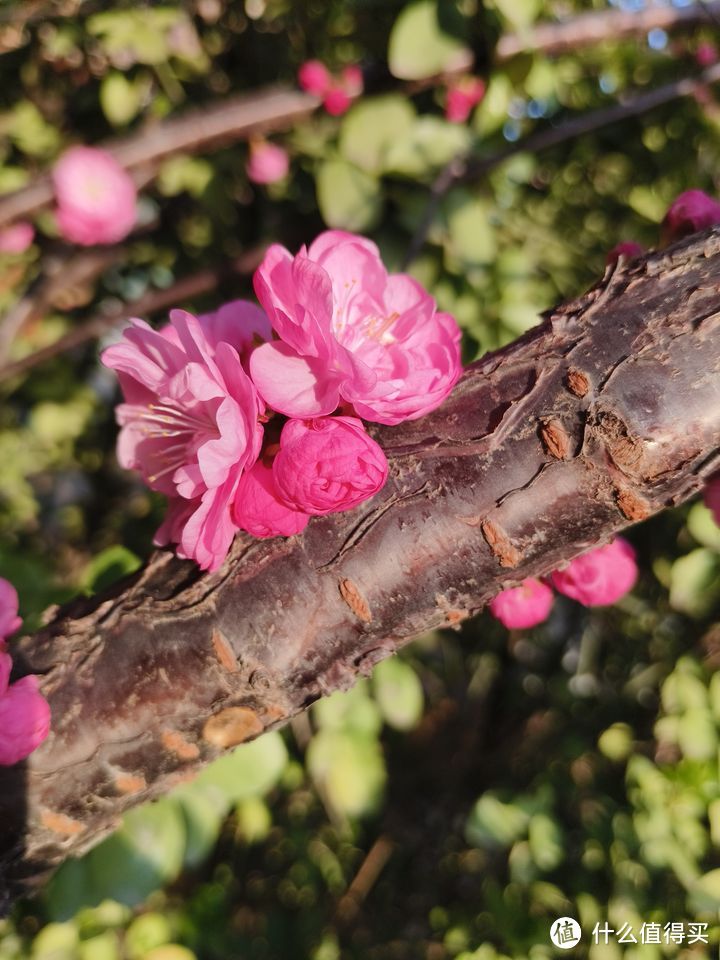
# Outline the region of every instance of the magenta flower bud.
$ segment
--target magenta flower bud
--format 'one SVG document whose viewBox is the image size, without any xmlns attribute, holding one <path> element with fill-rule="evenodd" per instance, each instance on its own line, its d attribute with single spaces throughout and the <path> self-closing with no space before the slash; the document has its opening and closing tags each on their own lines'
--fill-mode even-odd
<svg viewBox="0 0 720 960">
<path fill-rule="evenodd" d="M 483 99 L 486 89 L 486 84 L 480 77 L 468 76 L 459 79 L 447 88 L 445 114 L 447 120 L 454 123 L 466 123 L 473 109 Z"/>
<path fill-rule="evenodd" d="M 137 192 L 132 179 L 111 154 L 101 149 L 82 146 L 75 146 L 66 151 L 55 165 L 52 174 L 57 204 L 57 221 L 60 232 L 65 239 L 81 245 L 112 244 L 124 239 L 135 225 Z"/>
<path fill-rule="evenodd" d="M 636 242 L 630 241 L 625 241 L 618 244 L 609 251 L 606 257 L 606 265 L 616 264 L 621 256 L 629 259 L 633 259 L 643 254 L 644 250 L 643 246 Z"/>
<path fill-rule="evenodd" d="M 310 94 L 323 97 L 331 85 L 331 76 L 326 66 L 320 60 L 309 60 L 302 64 L 298 72 L 298 82 L 301 89 Z"/>
<path fill-rule="evenodd" d="M 238 527 L 259 538 L 265 538 L 277 536 L 292 536 L 304 530 L 309 520 L 308 514 L 292 508 L 279 498 L 274 479 L 272 468 L 265 465 L 262 461 L 258 461 L 250 470 L 244 474 L 239 483 L 232 511 L 233 519 Z"/>
<path fill-rule="evenodd" d="M 0 765 L 12 765 L 24 759 L 40 745 L 48 735 L 50 727 L 50 709 L 48 703 L 39 691 L 39 682 L 37 677 L 33 675 L 27 676 L 9 686 L 7 682 L 11 667 L 11 661 L 8 653 L 1 653 L 0 685 Z"/>
<path fill-rule="evenodd" d="M 691 189 L 680 194 L 669 207 L 663 222 L 663 235 L 665 242 L 670 243 L 696 232 L 703 230 L 720 223 L 720 204 L 702 191 L 695 189 Z"/>
<path fill-rule="evenodd" d="M 602 606 L 612 604 L 629 592 L 636 582 L 638 571 L 633 547 L 625 540 L 618 537 L 609 544 L 592 550 L 572 560 L 565 569 L 553 572 L 551 576 L 553 584 L 559 592 L 587 606 Z"/>
<path fill-rule="evenodd" d="M 720 473 L 716 473 L 708 480 L 703 493 L 703 497 L 706 507 L 710 509 L 717 524 L 720 525 Z"/>
<path fill-rule="evenodd" d="M 324 95 L 323 105 L 327 113 L 333 116 L 341 116 L 349 109 L 352 99 L 348 93 L 342 88 L 338 86 L 331 86 Z"/>
<path fill-rule="evenodd" d="M 695 58 L 696 62 L 700 67 L 705 68 L 710 66 L 718 61 L 718 51 L 715 45 L 709 42 L 701 42 L 698 46 L 695 52 Z"/>
<path fill-rule="evenodd" d="M 24 252 L 29 248 L 33 241 L 35 233 L 34 227 L 28 222 L 22 221 L 14 224 L 0 231 L 0 253 L 17 255 Z"/>
<path fill-rule="evenodd" d="M 308 420 L 288 420 L 283 429 L 280 442 L 281 448 L 274 461 L 273 470 L 276 485 L 281 497 L 296 509 L 312 515 L 323 515 L 349 509 L 370 498 L 381 489 L 387 478 L 388 466 L 386 458 L 378 444 L 369 437 L 359 418 L 341 417 L 320 417 Z"/>
<path fill-rule="evenodd" d="M 289 155 L 285 149 L 277 145 L 264 140 L 251 142 L 249 156 L 246 165 L 246 172 L 249 180 L 257 184 L 270 184 L 281 180 L 287 176 L 289 169 Z"/>
<path fill-rule="evenodd" d="M 4 578 L 0 577 L 0 644 L 8 637 L 14 633 L 20 628 L 22 621 L 18 614 L 19 601 L 17 592 L 14 586 Z"/>
<path fill-rule="evenodd" d="M 489 611 L 508 629 L 523 629 L 532 627 L 546 620 L 551 610 L 554 598 L 553 590 L 544 583 L 534 578 L 527 578 L 517 587 L 506 589 L 489 602 Z"/>
</svg>

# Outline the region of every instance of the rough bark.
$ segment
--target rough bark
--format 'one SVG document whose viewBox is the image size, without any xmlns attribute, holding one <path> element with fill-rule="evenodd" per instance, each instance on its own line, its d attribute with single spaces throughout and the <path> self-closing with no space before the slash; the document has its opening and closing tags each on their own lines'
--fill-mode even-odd
<svg viewBox="0 0 720 960">
<path fill-rule="evenodd" d="M 15 645 L 22 672 L 38 672 L 55 717 L 50 738 L 26 763 L 0 773 L 0 861 L 4 897 L 34 886 L 65 857 L 82 853 L 113 828 L 123 810 L 180 783 L 227 748 L 280 725 L 324 695 L 346 687 L 411 638 L 433 627 L 454 626 L 481 608 L 499 590 L 529 575 L 542 575 L 628 525 L 693 495 L 720 461 L 720 230 L 612 271 L 588 294 L 548 313 L 543 323 L 512 345 L 473 364 L 440 410 L 418 421 L 375 431 L 391 463 L 389 483 L 372 501 L 348 513 L 312 521 L 303 537 L 259 541 L 239 535 L 224 568 L 210 576 L 162 551 L 154 555 L 143 570 L 103 596 L 70 604 L 42 632 Z"/>
</svg>

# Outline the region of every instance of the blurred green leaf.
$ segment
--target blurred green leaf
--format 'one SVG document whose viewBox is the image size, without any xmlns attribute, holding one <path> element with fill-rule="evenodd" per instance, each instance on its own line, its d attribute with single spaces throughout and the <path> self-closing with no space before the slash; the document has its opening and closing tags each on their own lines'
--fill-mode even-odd
<svg viewBox="0 0 720 960">
<path fill-rule="evenodd" d="M 211 787 L 219 791 L 230 805 L 248 797 L 262 796 L 269 792 L 279 780 L 287 762 L 287 751 L 281 736 L 276 732 L 270 732 L 249 743 L 242 745 L 215 761 L 200 774 L 195 783 L 199 787 Z"/>
<path fill-rule="evenodd" d="M 123 126 L 129 123 L 139 112 L 147 88 L 144 83 L 131 82 L 125 75 L 119 72 L 111 72 L 103 79 L 100 89 L 100 101 L 102 109 L 109 122 L 115 126 Z"/>
<path fill-rule="evenodd" d="M 433 0 L 418 0 L 404 8 L 398 16 L 390 34 L 388 49 L 388 63 L 392 74 L 400 80 L 421 79 L 452 70 L 468 61 L 468 50 L 465 45 L 442 29 L 438 12 L 438 3 Z"/>
<path fill-rule="evenodd" d="M 423 689 L 415 670 L 397 655 L 381 662 L 376 666 L 372 677 L 373 691 L 384 718 L 389 725 L 399 730 L 410 730 L 418 724 L 422 716 L 424 703 Z"/>
<path fill-rule="evenodd" d="M 670 603 L 674 609 L 695 617 L 702 617 L 709 613 L 716 605 L 720 594 L 720 558 L 715 552 L 705 548 L 699 548 L 676 560 L 672 565 L 670 577 Z"/>
<path fill-rule="evenodd" d="M 329 227 L 359 232 L 371 229 L 379 220 L 382 210 L 382 197 L 380 185 L 377 179 L 353 165 L 339 159 L 326 161 L 320 166 L 317 176 L 317 196 L 319 208 L 325 222 Z"/>
<path fill-rule="evenodd" d="M 167 943 L 172 940 L 172 933 L 171 926 L 167 917 L 157 912 L 149 912 L 136 917 L 129 926 L 125 935 L 124 946 L 129 960 L 141 960 L 152 949 Z"/>
<path fill-rule="evenodd" d="M 89 595 L 100 591 L 122 577 L 138 570 L 142 564 L 142 560 L 125 547 L 121 545 L 113 545 L 100 552 L 90 561 L 81 578 L 80 585 Z"/>
<path fill-rule="evenodd" d="M 415 111 L 411 103 L 402 95 L 391 94 L 384 96 L 363 99 L 350 110 L 343 120 L 340 132 L 339 147 L 341 155 L 352 164 L 371 174 L 380 174 L 386 169 L 388 156 L 394 144 L 409 138 L 415 118 Z"/>
<path fill-rule="evenodd" d="M 326 796 L 334 809 L 345 816 L 359 817 L 372 813 L 379 804 L 386 778 L 385 766 L 379 743 L 376 739 L 352 731 L 321 730 L 313 738 L 307 750 L 307 767 L 312 777 Z"/>
<path fill-rule="evenodd" d="M 503 802 L 490 791 L 480 797 L 474 806 L 466 824 L 465 832 L 469 843 L 476 846 L 490 848 L 506 847 L 525 836 L 530 819 L 528 813 L 512 803 Z"/>
</svg>

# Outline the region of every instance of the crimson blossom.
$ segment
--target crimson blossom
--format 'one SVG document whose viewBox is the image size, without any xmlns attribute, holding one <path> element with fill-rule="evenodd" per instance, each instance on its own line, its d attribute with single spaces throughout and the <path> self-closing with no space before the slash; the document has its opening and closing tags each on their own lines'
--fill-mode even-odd
<svg viewBox="0 0 720 960">
<path fill-rule="evenodd" d="M 490 601 L 489 609 L 493 616 L 510 629 L 525 629 L 535 626 L 548 618 L 554 601 L 553 591 L 548 585 L 535 578 L 526 578 L 518 586 L 504 590 Z"/>
<path fill-rule="evenodd" d="M 22 622 L 18 615 L 18 597 L 15 588 L 5 578 L 0 578 L 0 765 L 12 765 L 24 759 L 46 739 L 50 728 L 50 709 L 48 703 L 39 691 L 39 682 L 36 676 L 30 674 L 10 685 L 9 680 L 12 667 L 12 659 L 6 648 L 5 639 L 19 628 Z"/>
<path fill-rule="evenodd" d="M 638 571 L 635 550 L 625 539 L 617 537 L 607 545 L 593 549 L 586 553 L 573 559 L 564 569 L 553 572 L 551 576 L 554 587 L 561 593 L 587 606 L 598 606 L 611 605 L 631 590 L 637 579 Z"/>
<path fill-rule="evenodd" d="M 314 417 L 332 413 L 343 400 L 351 403 L 357 415 L 369 421 L 391 424 L 423 416 L 441 404 L 460 377 L 460 330 L 451 315 L 437 311 L 435 301 L 411 276 L 387 273 L 375 244 L 362 237 L 340 231 L 326 231 L 308 248 L 303 247 L 294 258 L 282 245 L 271 245 L 254 278 L 256 293 L 280 339 L 260 346 L 252 355 L 249 370 L 266 404 L 289 417 Z"/>
</svg>

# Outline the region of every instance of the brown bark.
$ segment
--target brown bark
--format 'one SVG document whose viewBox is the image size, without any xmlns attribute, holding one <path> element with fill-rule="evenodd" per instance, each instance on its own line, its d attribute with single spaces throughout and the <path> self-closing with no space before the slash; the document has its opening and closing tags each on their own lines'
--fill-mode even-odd
<svg viewBox="0 0 720 960">
<path fill-rule="evenodd" d="M 692 496 L 720 461 L 720 230 L 612 271 L 589 294 L 549 312 L 543 323 L 512 345 L 473 364 L 442 408 L 421 420 L 375 431 L 390 460 L 390 480 L 378 496 L 351 512 L 314 520 L 302 537 L 261 541 L 239 535 L 224 568 L 210 576 L 164 552 L 155 554 L 142 571 L 103 596 L 70 604 L 42 632 L 15 645 L 21 671 L 39 673 L 54 714 L 51 737 L 26 763 L 0 772 L 0 859 L 4 897 L 34 885 L 66 856 L 82 853 L 113 828 L 124 809 L 172 788 L 229 747 L 285 722 L 321 696 L 346 687 L 411 638 L 428 629 L 459 624 L 503 588 L 527 576 L 544 574 L 633 522 Z"/>
</svg>

